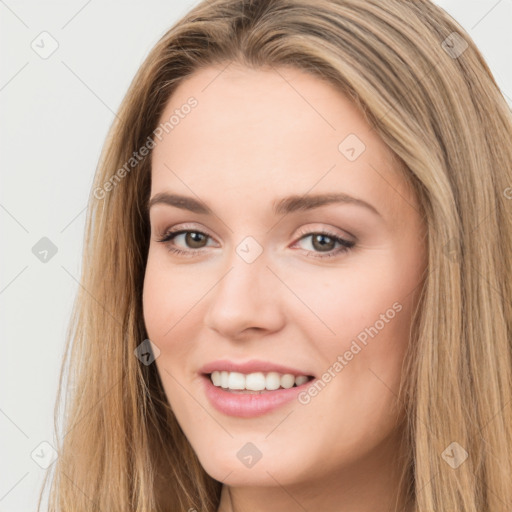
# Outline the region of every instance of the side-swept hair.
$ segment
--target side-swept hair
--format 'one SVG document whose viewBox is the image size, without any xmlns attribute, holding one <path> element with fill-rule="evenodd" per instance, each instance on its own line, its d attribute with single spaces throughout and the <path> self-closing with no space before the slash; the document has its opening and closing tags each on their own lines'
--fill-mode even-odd
<svg viewBox="0 0 512 512">
<path fill-rule="evenodd" d="M 408 180 L 414 185 L 427 226 L 428 268 L 407 354 L 400 397 L 407 411 L 406 437 L 408 459 L 404 464 L 401 492 L 415 504 L 416 512 L 494 512 L 512 509 L 512 113 L 480 52 L 464 29 L 439 7 L 426 0 L 204 0 L 180 20 L 156 43 L 137 73 L 121 105 L 102 152 L 88 206 L 81 281 L 68 331 L 66 354 L 61 373 L 58 404 L 66 388 L 65 415 L 49 498 L 50 511 L 136 511 L 190 510 L 216 512 L 222 485 L 205 472 L 169 408 L 155 365 L 141 365 L 133 351 L 147 336 L 142 315 L 142 289 L 150 234 L 146 203 L 150 190 L 151 155 L 142 159 L 116 182 L 110 180 L 151 137 L 168 100 L 179 83 L 196 70 L 214 64 L 236 62 L 254 68 L 292 66 L 330 81 L 350 98 L 403 165 Z M 443 451 L 457 442 L 469 456 L 457 469 L 444 460 Z M 64 389 L 65 362 L 70 368 Z"/>
</svg>

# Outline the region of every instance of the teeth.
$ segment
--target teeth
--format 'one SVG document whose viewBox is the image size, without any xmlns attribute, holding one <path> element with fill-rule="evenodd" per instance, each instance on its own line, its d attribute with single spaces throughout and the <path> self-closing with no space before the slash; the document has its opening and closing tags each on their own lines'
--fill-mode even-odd
<svg viewBox="0 0 512 512">
<path fill-rule="evenodd" d="M 295 378 L 295 383 L 298 387 L 299 386 L 303 384 L 309 380 L 310 379 L 306 376 L 300 376 Z"/>
<path fill-rule="evenodd" d="M 244 388 L 249 390 L 258 391 L 266 389 L 266 379 L 263 373 L 259 372 L 257 373 L 253 373 L 245 376 Z M 243 375 L 241 379 L 244 379 Z"/>
<path fill-rule="evenodd" d="M 293 374 L 280 374 L 276 372 L 270 372 L 266 374 L 259 372 L 248 374 L 243 374 L 238 372 L 218 371 L 214 371 L 211 375 L 211 381 L 217 387 L 221 387 L 225 389 L 236 390 L 261 391 L 265 390 L 272 391 L 280 388 L 289 389 L 295 385 L 300 386 L 309 380 L 309 377 L 303 375 L 295 377 Z"/>
<path fill-rule="evenodd" d="M 271 372 L 267 374 L 265 388 L 268 390 L 275 390 L 279 389 L 280 386 L 281 388 L 281 377 L 279 373 L 275 372 Z"/>
<path fill-rule="evenodd" d="M 228 388 L 230 389 L 237 390 L 241 390 L 245 388 L 245 377 L 243 374 L 235 372 L 229 372 L 228 384 Z"/>
<path fill-rule="evenodd" d="M 214 371 L 210 376 L 212 381 L 215 386 L 220 387 L 222 383 L 222 379 L 221 372 L 217 371 Z"/>
</svg>

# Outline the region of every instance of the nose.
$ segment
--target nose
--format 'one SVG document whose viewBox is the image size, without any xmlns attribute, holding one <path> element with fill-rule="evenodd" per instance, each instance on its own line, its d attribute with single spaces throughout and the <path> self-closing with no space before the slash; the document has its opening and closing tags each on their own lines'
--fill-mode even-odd
<svg viewBox="0 0 512 512">
<path fill-rule="evenodd" d="M 208 308 L 204 319 L 205 325 L 223 337 L 230 339 L 239 339 L 251 333 L 263 334 L 280 330 L 284 323 L 283 305 L 282 301 L 283 285 L 276 276 L 267 266 L 267 261 L 262 255 L 253 262 L 248 263 L 235 254 L 230 260 L 230 267 L 220 278 L 209 294 Z"/>
</svg>

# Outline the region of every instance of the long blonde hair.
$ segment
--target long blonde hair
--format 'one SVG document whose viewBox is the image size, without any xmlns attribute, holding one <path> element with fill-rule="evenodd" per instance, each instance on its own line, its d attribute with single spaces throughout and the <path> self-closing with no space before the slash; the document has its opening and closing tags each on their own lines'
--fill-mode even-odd
<svg viewBox="0 0 512 512">
<path fill-rule="evenodd" d="M 174 510 L 216 512 L 222 485 L 205 472 L 171 412 L 154 364 L 145 366 L 133 353 L 146 336 L 142 310 L 142 291 L 150 229 L 145 205 L 150 191 L 150 155 L 132 162 L 133 155 L 149 142 L 171 93 L 184 78 L 205 65 L 238 62 L 248 66 L 294 66 L 331 82 L 354 101 L 367 120 L 401 161 L 416 192 L 428 230 L 428 268 L 406 358 L 400 397 L 407 413 L 402 491 L 419 512 L 443 511 L 472 512 L 512 510 L 512 114 L 480 52 L 463 28 L 439 7 L 426 0 L 205 0 L 176 23 L 157 43 L 139 69 L 121 105 L 102 152 L 88 206 L 81 279 L 68 332 L 55 415 L 56 426 L 63 394 L 66 389 L 62 432 L 57 434 L 58 457 L 42 489 L 50 482 L 49 511 Z"/>
</svg>

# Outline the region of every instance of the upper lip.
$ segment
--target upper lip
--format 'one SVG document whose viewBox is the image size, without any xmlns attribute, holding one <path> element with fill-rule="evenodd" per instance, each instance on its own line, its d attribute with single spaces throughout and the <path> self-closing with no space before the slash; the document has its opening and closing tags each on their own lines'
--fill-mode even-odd
<svg viewBox="0 0 512 512">
<path fill-rule="evenodd" d="M 291 374 L 295 376 L 305 375 L 306 376 L 313 376 L 311 373 L 294 368 L 261 360 L 252 360 L 244 362 L 235 362 L 227 360 L 218 360 L 208 363 L 200 368 L 199 372 L 203 374 L 209 374 L 215 371 L 222 371 L 237 372 L 247 374 L 258 372 L 277 372 L 283 374 Z"/>
</svg>

